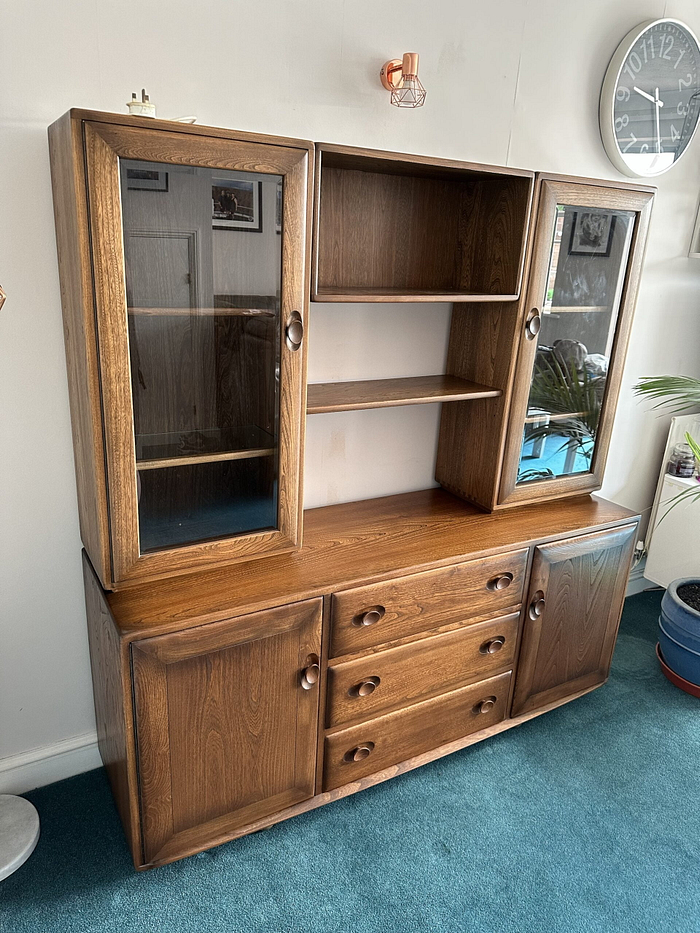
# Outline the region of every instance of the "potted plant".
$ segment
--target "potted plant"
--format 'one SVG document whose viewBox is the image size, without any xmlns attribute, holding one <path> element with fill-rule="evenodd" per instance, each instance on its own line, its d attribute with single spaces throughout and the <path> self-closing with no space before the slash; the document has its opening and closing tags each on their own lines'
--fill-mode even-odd
<svg viewBox="0 0 700 933">
<path fill-rule="evenodd" d="M 657 652 L 664 673 L 675 685 L 700 698 L 700 579 L 687 578 L 674 581 L 667 589 L 662 600 L 659 627 L 660 631 Z M 675 413 L 686 412 L 700 406 L 700 380 L 685 376 L 658 376 L 641 380 L 635 387 L 635 394 L 657 400 L 656 408 L 665 406 Z M 673 508 L 681 499 L 700 499 L 700 488 L 685 490 L 672 500 L 669 508 Z M 698 440 L 686 432 L 686 440 L 696 459 L 700 462 L 700 446 Z"/>
</svg>

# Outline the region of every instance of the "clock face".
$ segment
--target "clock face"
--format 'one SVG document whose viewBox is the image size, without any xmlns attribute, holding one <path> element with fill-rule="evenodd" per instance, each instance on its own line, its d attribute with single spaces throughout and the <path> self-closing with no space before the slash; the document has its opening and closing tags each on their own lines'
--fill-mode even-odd
<svg viewBox="0 0 700 933">
<path fill-rule="evenodd" d="M 662 19 L 633 30 L 623 41 L 610 64 L 601 96 L 601 129 L 606 148 L 614 164 L 627 174 L 650 176 L 665 172 L 678 160 L 689 144 L 697 127 L 700 114 L 700 48 L 692 31 L 676 20 Z"/>
</svg>

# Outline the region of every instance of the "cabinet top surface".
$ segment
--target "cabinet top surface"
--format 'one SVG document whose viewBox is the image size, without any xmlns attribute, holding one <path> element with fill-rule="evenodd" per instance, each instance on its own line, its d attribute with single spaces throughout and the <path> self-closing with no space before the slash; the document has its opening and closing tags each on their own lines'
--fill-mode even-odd
<svg viewBox="0 0 700 933">
<path fill-rule="evenodd" d="M 209 136 L 304 149 L 313 151 L 315 145 L 312 141 L 251 132 L 228 128 L 194 124 L 165 119 L 137 116 L 129 114 L 87 110 L 78 108 L 73 108 L 55 123 L 68 119 L 78 123 L 84 122 L 105 123 L 137 127 L 153 130 L 183 133 L 192 135 Z"/>
<path fill-rule="evenodd" d="M 422 169 L 428 174 L 432 174 L 434 170 L 445 169 L 487 175 L 505 175 L 529 179 L 533 179 L 535 174 L 532 170 L 471 162 L 467 160 L 460 160 L 385 150 L 379 150 L 335 144 L 316 142 L 314 147 L 323 157 L 323 163 L 335 168 L 356 169 L 397 173 L 405 172 L 411 174 L 420 173 Z"/>
<path fill-rule="evenodd" d="M 636 518 L 634 512 L 599 498 L 587 496 L 486 513 L 438 488 L 423 491 L 326 507 L 305 512 L 304 546 L 298 551 L 140 585 L 106 595 L 118 628 L 126 638 L 140 638 L 331 593 L 349 587 L 418 572 L 480 556 L 504 552 L 526 544 L 566 537 Z"/>
</svg>

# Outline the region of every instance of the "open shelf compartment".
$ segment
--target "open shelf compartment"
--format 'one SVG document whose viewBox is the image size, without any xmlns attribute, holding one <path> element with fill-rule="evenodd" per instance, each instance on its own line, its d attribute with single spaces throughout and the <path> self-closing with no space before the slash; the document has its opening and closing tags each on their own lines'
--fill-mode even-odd
<svg viewBox="0 0 700 933">
<path fill-rule="evenodd" d="M 528 171 L 501 169 L 395 153 L 365 151 L 319 143 L 317 151 L 317 165 L 313 300 L 330 302 L 409 301 L 436 301 L 475 302 L 513 300 L 519 295 L 534 176 Z"/>
<path fill-rule="evenodd" d="M 312 384 L 308 385 L 307 414 L 313 414 L 442 402 L 497 397 L 502 394 L 501 390 L 449 375 L 426 376 L 333 383 Z"/>
</svg>

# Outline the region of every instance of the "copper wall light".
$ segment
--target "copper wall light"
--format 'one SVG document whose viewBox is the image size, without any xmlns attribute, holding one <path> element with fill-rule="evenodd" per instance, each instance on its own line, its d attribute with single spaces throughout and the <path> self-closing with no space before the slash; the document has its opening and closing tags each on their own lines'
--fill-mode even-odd
<svg viewBox="0 0 700 933">
<path fill-rule="evenodd" d="M 382 85 L 391 92 L 391 103 L 397 107 L 416 108 L 424 104 L 426 92 L 418 77 L 418 53 L 410 52 L 404 53 L 402 61 L 397 59 L 387 61 L 381 69 L 380 74 Z"/>
</svg>

